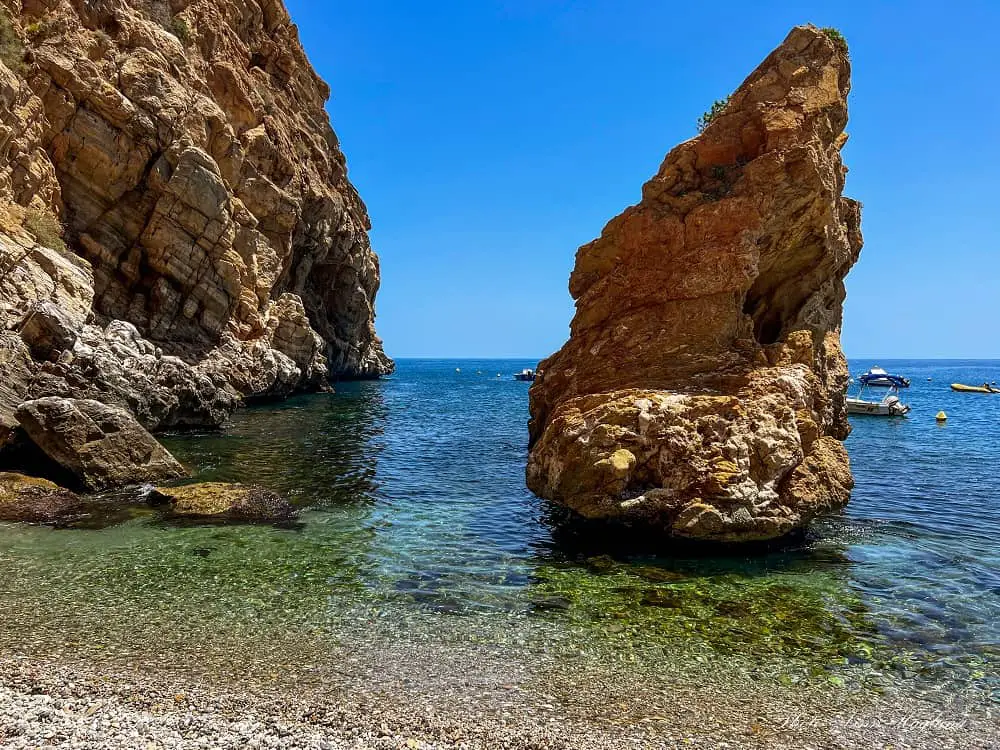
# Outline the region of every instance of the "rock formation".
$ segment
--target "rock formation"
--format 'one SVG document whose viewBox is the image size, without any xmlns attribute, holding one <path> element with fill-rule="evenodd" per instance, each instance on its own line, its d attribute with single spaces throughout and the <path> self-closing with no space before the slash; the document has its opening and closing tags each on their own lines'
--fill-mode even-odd
<svg viewBox="0 0 1000 750">
<path fill-rule="evenodd" d="M 158 488 L 150 494 L 149 501 L 155 505 L 164 505 L 169 516 L 180 518 L 223 521 L 254 522 L 279 522 L 292 520 L 296 514 L 295 508 L 279 496 L 259 486 L 223 483 L 206 482 L 169 488 Z"/>
<path fill-rule="evenodd" d="M 365 206 L 347 178 L 346 163 L 324 107 L 330 92 L 309 64 L 281 0 L 22 0 L 0 0 L 0 368 L 0 452 L 17 434 L 16 408 L 22 401 L 52 396 L 91 399 L 130 410 L 147 430 L 218 424 L 243 400 L 325 388 L 329 379 L 379 376 L 393 370 L 374 331 L 374 300 L 379 284 L 379 265 L 366 234 L 370 226 Z"/>
<path fill-rule="evenodd" d="M 29 477 L 20 474 L 0 472 L 0 521 L 10 521 L 32 523 L 50 523 L 60 521 L 80 511 L 83 503 L 78 496 L 68 490 L 59 487 L 51 481 Z"/>
<path fill-rule="evenodd" d="M 182 466 L 124 409 L 92 400 L 49 397 L 25 402 L 17 410 L 15 415 L 27 435 L 47 456 L 73 475 L 84 489 L 97 490 L 180 478 L 187 474 Z"/>
<path fill-rule="evenodd" d="M 839 343 L 845 275 L 856 261 L 862 245 L 859 204 L 842 196 L 846 171 L 839 154 L 845 139 L 850 67 L 843 39 L 810 26 L 796 27 L 734 93 L 698 136 L 674 148 L 643 190 L 641 202 L 611 221 L 598 239 L 579 249 L 569 286 L 577 307 L 568 343 L 539 366 L 540 377 L 532 387 L 528 487 L 586 517 L 619 521 L 681 538 L 722 541 L 766 540 L 784 536 L 820 513 L 846 504 L 853 485 L 847 454 L 840 441 L 849 433 L 844 398 L 849 375 Z"/>
</svg>

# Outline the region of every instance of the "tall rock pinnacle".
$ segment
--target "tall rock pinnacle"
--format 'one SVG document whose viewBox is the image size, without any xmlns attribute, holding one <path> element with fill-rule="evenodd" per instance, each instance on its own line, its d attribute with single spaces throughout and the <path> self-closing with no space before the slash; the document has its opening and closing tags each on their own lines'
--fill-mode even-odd
<svg viewBox="0 0 1000 750">
<path fill-rule="evenodd" d="M 851 68 L 842 39 L 811 26 L 796 27 L 731 96 L 698 136 L 674 148 L 643 190 L 641 202 L 610 221 L 598 239 L 579 249 L 569 286 L 577 307 L 568 343 L 539 366 L 540 378 L 531 389 L 531 448 L 526 478 L 530 489 L 585 516 L 650 527 L 672 537 L 721 541 L 765 540 L 780 537 L 848 501 L 853 482 L 842 439 L 849 433 L 844 398 L 849 375 L 839 342 L 845 277 L 861 251 L 860 204 L 842 196 L 846 170 L 839 155 L 844 142 Z"/>
</svg>

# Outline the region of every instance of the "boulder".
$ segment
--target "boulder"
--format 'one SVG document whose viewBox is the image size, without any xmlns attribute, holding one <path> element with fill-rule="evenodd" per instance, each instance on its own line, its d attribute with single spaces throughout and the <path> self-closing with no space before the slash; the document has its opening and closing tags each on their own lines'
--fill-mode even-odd
<svg viewBox="0 0 1000 750">
<path fill-rule="evenodd" d="M 858 257 L 862 243 L 859 204 L 842 196 L 846 172 L 840 153 L 845 137 L 851 66 L 842 40 L 811 26 L 796 27 L 730 97 L 703 118 L 703 133 L 673 149 L 642 192 L 642 201 L 611 221 L 598 239 L 579 249 L 569 288 L 577 303 L 568 343 L 541 364 L 530 394 L 529 488 L 588 518 L 619 522 L 674 538 L 722 542 L 769 541 L 799 529 L 818 514 L 844 506 L 853 486 L 847 454 L 840 441 L 849 433 L 845 405 L 848 372 L 839 342 L 845 276 Z"/>
<path fill-rule="evenodd" d="M 166 488 L 157 488 L 150 496 L 150 502 L 157 505 L 165 504 L 171 516 L 195 519 L 272 522 L 290 520 L 297 512 L 288 502 L 274 493 L 255 485 L 249 485 L 209 482 Z"/>
<path fill-rule="evenodd" d="M 34 374 L 34 363 L 26 346 L 16 333 L 0 330 L 0 453 L 13 442 L 15 437 L 15 432 L 19 425 L 15 413 L 18 406 L 26 399 Z"/>
<path fill-rule="evenodd" d="M 68 355 L 41 365 L 31 387 L 31 398 L 54 396 L 97 400 L 129 410 L 146 429 L 156 432 L 177 427 L 219 427 L 240 404 L 240 395 L 231 384 L 231 378 L 219 368 L 214 367 L 214 359 L 193 366 L 179 357 L 167 355 L 151 342 L 142 337 L 134 325 L 117 319 L 102 327 L 86 324 L 80 329 L 77 341 Z"/>
<path fill-rule="evenodd" d="M 124 409 L 89 400 L 49 397 L 25 402 L 16 410 L 16 417 L 29 438 L 50 458 L 76 477 L 82 487 L 95 491 L 135 484 L 160 481 L 185 476 L 184 468 Z"/>
<path fill-rule="evenodd" d="M 29 347 L 36 358 L 43 360 L 58 357 L 63 351 L 72 350 L 78 335 L 78 321 L 53 302 L 43 301 L 35 304 L 22 323 L 20 333 L 22 338 Z"/>
<path fill-rule="evenodd" d="M 15 473 L 0 473 L 0 521 L 8 521 L 34 523 L 50 523 L 65 519 L 78 513 L 82 507 L 82 500 L 74 493 L 46 480 Z"/>
</svg>

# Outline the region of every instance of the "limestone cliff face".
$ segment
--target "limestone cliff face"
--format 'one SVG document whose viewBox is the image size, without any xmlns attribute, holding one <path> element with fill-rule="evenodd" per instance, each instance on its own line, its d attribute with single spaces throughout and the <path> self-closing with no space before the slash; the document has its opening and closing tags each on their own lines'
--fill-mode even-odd
<svg viewBox="0 0 1000 750">
<path fill-rule="evenodd" d="M 373 377 L 393 370 L 374 331 L 374 300 L 379 284 L 379 263 L 369 243 L 367 210 L 347 177 L 345 160 L 324 108 L 329 92 L 307 61 L 293 24 L 280 0 L 0 0 L 0 10 L 24 55 L 0 63 L 0 329 L 16 332 L 37 326 L 36 305 L 49 301 L 66 314 L 57 322 L 63 336 L 24 334 L 37 360 L 46 363 L 31 396 L 109 393 L 107 400 L 131 407 L 149 428 L 216 422 L 242 398 L 283 395 L 297 389 L 320 387 L 330 377 Z M 68 250 L 38 229 L 38 215 L 61 221 Z M 109 390 L 99 380 L 105 376 L 115 382 Z"/>
<path fill-rule="evenodd" d="M 841 160 L 851 76 L 845 49 L 817 28 L 795 27 L 782 44 L 751 74 L 699 136 L 674 148 L 643 190 L 642 201 L 611 221 L 598 239 L 579 250 L 569 286 L 578 306 L 567 345 L 539 366 L 541 376 L 531 389 L 531 449 L 527 474 L 529 488 L 592 518 L 608 518 L 648 525 L 677 537 L 725 541 L 775 539 L 804 524 L 818 513 L 846 504 L 853 485 L 847 455 L 840 441 L 848 434 L 844 397 L 849 376 L 839 343 L 845 275 L 856 261 L 862 245 L 859 204 L 842 196 L 846 171 Z"/>
</svg>

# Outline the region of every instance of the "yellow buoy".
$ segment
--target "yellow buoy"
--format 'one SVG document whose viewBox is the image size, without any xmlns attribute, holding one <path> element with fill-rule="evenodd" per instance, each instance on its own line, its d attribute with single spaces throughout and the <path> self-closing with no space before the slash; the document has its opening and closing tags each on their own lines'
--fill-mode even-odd
<svg viewBox="0 0 1000 750">
<path fill-rule="evenodd" d="M 939 411 L 936 417 L 936 422 L 944 422 L 948 420 L 947 414 L 943 411 Z"/>
</svg>

